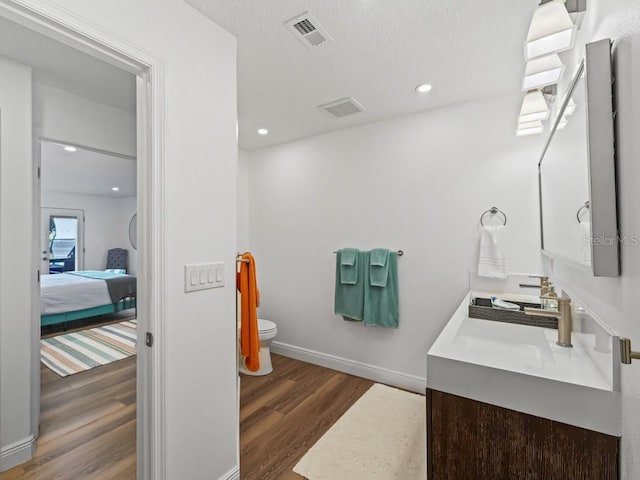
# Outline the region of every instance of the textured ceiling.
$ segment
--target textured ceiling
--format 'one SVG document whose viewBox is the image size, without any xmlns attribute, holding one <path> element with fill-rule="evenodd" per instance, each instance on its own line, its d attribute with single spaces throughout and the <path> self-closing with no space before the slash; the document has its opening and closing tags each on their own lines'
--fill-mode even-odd
<svg viewBox="0 0 640 480">
<path fill-rule="evenodd" d="M 0 17 L 0 55 L 32 67 L 34 81 L 67 91 L 91 100 L 130 112 L 135 112 L 136 102 L 136 89 L 135 76 L 36 32 Z"/>
<path fill-rule="evenodd" d="M 239 136 L 241 148 L 253 149 L 365 123 L 483 97 L 496 96 L 518 92 L 524 67 L 523 46 L 531 16 L 540 0 L 406 0 L 398 1 L 364 0 L 185 0 L 215 22 L 238 37 Z M 287 30 L 283 23 L 306 11 L 310 12 L 333 39 L 333 43 L 309 50 Z M 318 105 L 352 95 L 366 107 L 366 112 L 335 120 L 317 109 Z M 425 82 L 434 84 L 430 94 L 419 95 L 413 90 L 416 85 Z M 261 127 L 269 129 L 270 135 L 260 137 L 255 131 Z M 517 108 L 515 104 L 513 110 L 504 114 L 513 116 Z"/>
<path fill-rule="evenodd" d="M 75 153 L 63 151 L 63 146 L 52 142 L 42 142 L 41 167 L 42 189 L 46 191 L 72 193 L 113 197 L 136 196 L 136 162 L 132 159 L 127 159 L 90 151 L 79 148 Z M 111 187 L 118 187 L 119 191 L 113 192 Z"/>
</svg>

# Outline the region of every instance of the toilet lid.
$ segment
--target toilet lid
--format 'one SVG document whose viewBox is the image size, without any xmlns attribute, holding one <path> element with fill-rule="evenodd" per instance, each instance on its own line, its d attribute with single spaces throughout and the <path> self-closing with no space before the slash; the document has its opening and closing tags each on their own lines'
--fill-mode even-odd
<svg viewBox="0 0 640 480">
<path fill-rule="evenodd" d="M 271 321 L 264 319 L 258 319 L 258 325 L 259 333 L 271 333 L 269 332 L 277 331 L 277 327 L 275 323 Z"/>
</svg>

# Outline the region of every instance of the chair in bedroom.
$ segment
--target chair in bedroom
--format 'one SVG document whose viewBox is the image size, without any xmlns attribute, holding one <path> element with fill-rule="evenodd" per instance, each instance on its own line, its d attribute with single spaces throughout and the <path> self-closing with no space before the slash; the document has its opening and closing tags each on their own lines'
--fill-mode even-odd
<svg viewBox="0 0 640 480">
<path fill-rule="evenodd" d="M 106 265 L 106 269 L 123 269 L 127 271 L 128 250 L 120 248 L 114 248 L 108 250 L 107 255 Z"/>
</svg>

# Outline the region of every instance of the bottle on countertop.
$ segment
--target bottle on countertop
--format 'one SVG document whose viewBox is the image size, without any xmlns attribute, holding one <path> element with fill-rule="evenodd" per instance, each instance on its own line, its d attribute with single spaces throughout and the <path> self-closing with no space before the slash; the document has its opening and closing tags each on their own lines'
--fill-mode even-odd
<svg viewBox="0 0 640 480">
<path fill-rule="evenodd" d="M 546 310 L 558 311 L 558 301 L 553 299 L 543 299 L 543 301 L 542 308 Z M 553 297 L 557 298 L 558 296 L 556 292 L 555 293 L 555 289 L 554 285 L 549 287 L 549 291 L 547 294 L 548 297 Z"/>
</svg>

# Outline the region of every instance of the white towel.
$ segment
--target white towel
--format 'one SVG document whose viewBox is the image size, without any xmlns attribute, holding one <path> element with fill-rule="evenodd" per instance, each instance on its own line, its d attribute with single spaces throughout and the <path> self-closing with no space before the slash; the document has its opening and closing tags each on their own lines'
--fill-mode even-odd
<svg viewBox="0 0 640 480">
<path fill-rule="evenodd" d="M 507 278 L 508 274 L 508 263 L 503 243 L 504 229 L 503 225 L 497 226 L 483 226 L 481 230 L 480 243 L 480 249 L 478 267 L 478 275 L 482 277 L 497 278 Z"/>
</svg>

